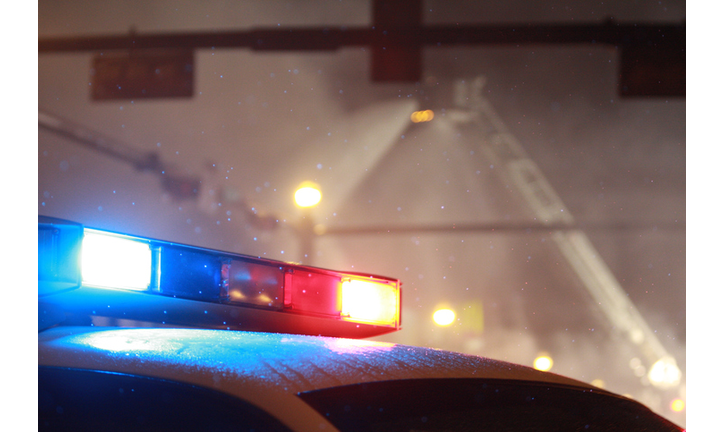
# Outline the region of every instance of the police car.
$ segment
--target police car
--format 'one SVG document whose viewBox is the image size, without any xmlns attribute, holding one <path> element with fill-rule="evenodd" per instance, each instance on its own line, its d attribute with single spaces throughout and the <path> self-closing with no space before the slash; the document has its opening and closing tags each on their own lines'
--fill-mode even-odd
<svg viewBox="0 0 724 432">
<path fill-rule="evenodd" d="M 40 430 L 147 431 L 169 430 L 230 431 L 361 431 L 576 430 L 678 431 L 683 430 L 634 401 L 568 378 L 501 361 L 432 349 L 367 340 L 363 339 L 401 329 L 401 283 L 396 279 L 367 274 L 339 272 L 98 230 L 67 221 L 40 216 L 38 228 L 39 250 L 38 422 Z"/>
</svg>

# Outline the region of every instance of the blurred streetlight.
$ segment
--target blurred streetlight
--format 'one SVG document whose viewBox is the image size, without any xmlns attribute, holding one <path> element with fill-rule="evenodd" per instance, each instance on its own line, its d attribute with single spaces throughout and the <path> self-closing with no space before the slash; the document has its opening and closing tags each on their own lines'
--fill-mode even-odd
<svg viewBox="0 0 724 432">
<path fill-rule="evenodd" d="M 648 378 L 651 383 L 658 388 L 665 389 L 678 385 L 681 378 L 681 372 L 676 363 L 675 358 L 667 356 L 659 360 L 653 364 L 648 373 Z"/>
<path fill-rule="evenodd" d="M 297 206 L 301 208 L 310 208 L 316 206 L 321 201 L 322 195 L 319 186 L 310 182 L 303 182 L 297 189 L 294 195 L 294 199 Z"/>
<path fill-rule="evenodd" d="M 546 353 L 542 353 L 534 360 L 533 365 L 535 369 L 543 371 L 548 371 L 552 368 L 553 362 L 552 358 Z"/>
<path fill-rule="evenodd" d="M 434 112 L 431 110 L 426 110 L 422 111 L 416 111 L 412 113 L 410 118 L 413 123 L 419 123 L 432 121 L 434 117 Z"/>
<path fill-rule="evenodd" d="M 442 308 L 437 310 L 433 313 L 433 321 L 439 326 L 447 326 L 453 323 L 456 317 L 455 313 L 453 310 L 446 308 Z"/>
<path fill-rule="evenodd" d="M 679 398 L 677 398 L 672 401 L 670 405 L 670 409 L 675 412 L 679 412 L 683 411 L 685 407 L 685 403 L 683 399 Z"/>
</svg>

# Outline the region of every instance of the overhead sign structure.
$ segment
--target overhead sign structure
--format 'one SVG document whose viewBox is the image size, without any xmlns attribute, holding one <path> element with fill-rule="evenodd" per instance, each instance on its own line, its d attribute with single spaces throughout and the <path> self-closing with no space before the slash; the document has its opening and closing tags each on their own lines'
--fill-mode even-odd
<svg viewBox="0 0 724 432">
<path fill-rule="evenodd" d="M 138 99 L 192 97 L 194 84 L 194 58 L 193 51 L 188 49 L 153 49 L 149 50 L 114 51 L 99 53 L 94 56 L 91 71 L 91 96 L 93 100 Z"/>
<path fill-rule="evenodd" d="M 416 82 L 422 79 L 423 61 L 422 50 L 426 48 L 438 49 L 451 46 L 585 45 L 599 47 L 615 47 L 619 55 L 619 95 L 624 96 L 656 96 L 685 97 L 686 23 L 620 23 L 610 20 L 600 23 L 537 24 L 533 23 L 453 25 L 422 25 L 422 0 L 400 0 L 396 2 L 373 0 L 372 26 L 368 27 L 279 27 L 241 31 L 228 31 L 167 34 L 132 34 L 116 36 L 39 38 L 39 53 L 119 50 L 138 54 L 145 50 L 238 49 L 246 48 L 256 51 L 332 51 L 347 47 L 369 47 L 371 52 L 371 79 L 376 82 Z M 186 70 L 173 69 L 177 75 L 168 81 L 167 96 L 160 91 L 149 97 L 189 96 L 188 87 L 180 84 Z M 146 81 L 127 81 L 134 94 L 147 88 L 154 71 L 141 73 Z M 141 57 L 131 58 L 109 65 L 114 71 L 124 65 L 145 66 Z M 104 95 L 120 95 L 125 89 L 113 89 L 111 80 L 103 83 Z"/>
</svg>

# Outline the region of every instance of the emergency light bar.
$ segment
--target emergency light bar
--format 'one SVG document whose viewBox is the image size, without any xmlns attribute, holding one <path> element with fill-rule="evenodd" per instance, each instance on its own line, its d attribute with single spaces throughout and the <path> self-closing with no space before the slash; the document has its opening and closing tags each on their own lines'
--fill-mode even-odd
<svg viewBox="0 0 724 432">
<path fill-rule="evenodd" d="M 60 309 L 67 316 L 103 316 L 158 323 L 164 325 L 280 332 L 349 337 L 367 337 L 400 329 L 400 282 L 396 279 L 357 273 L 347 273 L 201 248 L 87 228 L 79 224 L 41 216 L 39 220 L 39 288 L 40 320 L 51 311 L 56 312 Z"/>
</svg>

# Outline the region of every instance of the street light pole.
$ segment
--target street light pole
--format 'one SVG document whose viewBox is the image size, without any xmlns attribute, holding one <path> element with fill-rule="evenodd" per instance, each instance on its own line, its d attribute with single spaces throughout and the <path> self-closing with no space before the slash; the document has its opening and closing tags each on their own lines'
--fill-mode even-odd
<svg viewBox="0 0 724 432">
<path fill-rule="evenodd" d="M 302 211 L 302 215 L 301 220 L 296 224 L 296 229 L 300 242 L 300 248 L 304 264 L 312 265 L 314 253 L 314 225 L 312 210 L 320 202 L 322 197 L 319 186 L 310 182 L 305 182 L 298 187 L 295 193 L 295 203 Z"/>
<path fill-rule="evenodd" d="M 303 263 L 309 265 L 313 265 L 314 247 L 314 223 L 312 219 L 312 214 L 311 209 L 305 208 L 303 211 L 301 220 L 297 226 L 298 234 L 300 242 L 300 248 L 303 258 Z"/>
</svg>

